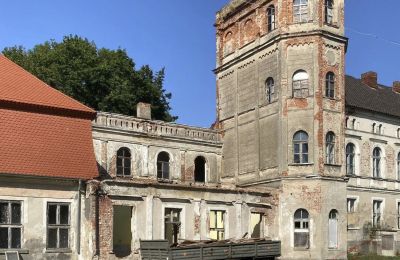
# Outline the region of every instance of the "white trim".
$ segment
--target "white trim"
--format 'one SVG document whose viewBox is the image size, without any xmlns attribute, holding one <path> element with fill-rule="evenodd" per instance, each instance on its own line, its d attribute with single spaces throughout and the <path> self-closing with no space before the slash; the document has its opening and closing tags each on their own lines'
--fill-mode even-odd
<svg viewBox="0 0 400 260">
<path fill-rule="evenodd" d="M 384 215 L 385 209 L 385 199 L 381 197 L 371 197 L 371 222 L 373 225 L 373 214 L 374 210 L 373 207 L 374 201 L 381 201 L 381 218 L 380 223 L 383 224 L 384 222 L 384 217 L 385 213 Z"/>
<path fill-rule="evenodd" d="M 354 207 L 354 212 L 357 212 L 358 210 L 359 200 L 359 196 L 351 195 L 350 195 L 346 197 L 346 213 L 353 213 L 348 211 L 347 199 L 353 199 L 355 200 Z"/>
</svg>

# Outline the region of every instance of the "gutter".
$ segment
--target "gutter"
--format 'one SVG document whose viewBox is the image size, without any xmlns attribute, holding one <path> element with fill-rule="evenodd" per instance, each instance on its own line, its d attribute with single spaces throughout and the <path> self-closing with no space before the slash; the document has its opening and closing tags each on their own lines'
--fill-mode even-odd
<svg viewBox="0 0 400 260">
<path fill-rule="evenodd" d="M 77 239 L 76 237 L 77 251 L 78 255 L 80 255 L 81 249 L 81 191 L 82 181 L 80 178 L 78 182 L 79 183 L 78 188 L 78 196 L 77 200 L 78 204 L 77 215 Z"/>
</svg>

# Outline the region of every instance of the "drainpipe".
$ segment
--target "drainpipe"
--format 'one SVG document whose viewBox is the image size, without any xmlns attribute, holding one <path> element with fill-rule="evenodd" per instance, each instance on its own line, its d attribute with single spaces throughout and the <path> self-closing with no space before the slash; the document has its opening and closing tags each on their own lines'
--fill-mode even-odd
<svg viewBox="0 0 400 260">
<path fill-rule="evenodd" d="M 78 191 L 78 200 L 77 217 L 77 242 L 76 240 L 77 246 L 77 251 L 78 255 L 80 255 L 81 247 L 81 186 L 82 182 L 80 178 L 79 180 Z"/>
</svg>

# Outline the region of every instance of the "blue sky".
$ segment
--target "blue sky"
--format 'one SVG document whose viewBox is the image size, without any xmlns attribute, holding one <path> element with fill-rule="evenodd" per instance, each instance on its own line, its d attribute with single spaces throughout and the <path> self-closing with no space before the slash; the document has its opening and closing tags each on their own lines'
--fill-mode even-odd
<svg viewBox="0 0 400 260">
<path fill-rule="evenodd" d="M 211 70 L 215 67 L 215 30 L 213 26 L 215 14 L 228 0 L 66 0 L 62 1 L 46 0 L 3 0 L 2 5 L 2 14 L 0 18 L 0 50 L 8 46 L 20 45 L 30 48 L 49 39 L 61 40 L 64 35 L 77 34 L 95 42 L 99 47 L 116 48 L 120 47 L 126 49 L 138 66 L 148 63 L 155 71 L 166 66 L 166 75 L 165 88 L 173 94 L 171 103 L 174 114 L 179 116 L 179 123 L 208 127 L 215 119 L 215 78 Z M 400 8 L 400 0 L 384 0 L 385 4 L 377 0 L 346 0 L 346 35 L 350 38 L 346 64 L 346 73 L 357 77 L 363 72 L 370 70 L 378 71 L 379 83 L 391 85 L 394 80 L 400 80 L 400 28 L 398 20 L 398 12 Z M 375 36 L 368 36 L 363 33 L 372 34 Z"/>
</svg>

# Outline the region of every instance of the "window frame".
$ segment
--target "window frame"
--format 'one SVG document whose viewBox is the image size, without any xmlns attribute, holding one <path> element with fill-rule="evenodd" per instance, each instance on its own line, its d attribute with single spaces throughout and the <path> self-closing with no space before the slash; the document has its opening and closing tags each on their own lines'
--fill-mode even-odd
<svg viewBox="0 0 400 260">
<path fill-rule="evenodd" d="M 182 238 L 182 222 L 183 208 L 181 208 L 166 206 L 164 209 L 164 213 L 163 217 L 164 221 L 163 220 L 164 228 L 164 239 L 167 239 L 167 230 L 166 228 L 167 224 L 178 225 L 178 233 L 176 239 L 177 240 L 178 240 Z M 173 216 L 172 214 L 171 214 L 169 219 L 167 221 L 167 211 L 170 211 L 170 213 L 174 213 L 178 213 L 178 221 L 174 221 Z"/>
<path fill-rule="evenodd" d="M 326 134 L 325 143 L 325 152 L 326 156 L 325 160 L 326 164 L 332 165 L 335 164 L 335 144 L 336 138 L 335 134 L 331 131 L 330 131 Z"/>
<path fill-rule="evenodd" d="M 308 0 L 293 0 L 293 23 L 305 23 L 309 22 L 309 14 L 310 10 L 309 9 L 309 5 Z"/>
<path fill-rule="evenodd" d="M 0 228 L 6 228 L 7 230 L 7 248 L 4 247 L 0 248 L 2 250 L 7 250 L 20 249 L 22 248 L 23 236 L 23 202 L 20 200 L 0 200 L 0 204 L 7 204 L 7 206 L 8 218 L 6 223 L 0 223 Z M 19 223 L 13 223 L 13 219 L 12 204 L 19 204 L 20 210 Z M 19 247 L 13 247 L 12 234 L 12 229 L 19 229 L 20 233 L 19 238 Z"/>
<path fill-rule="evenodd" d="M 308 133 L 302 130 L 296 132 L 293 136 L 293 163 L 296 164 L 308 164 L 309 162 L 309 137 Z M 307 138 L 303 140 L 301 134 L 303 134 Z M 298 147 L 298 152 L 296 152 L 296 147 Z M 295 136 L 299 136 L 298 140 Z M 296 160 L 296 155 L 298 158 L 298 160 Z M 306 153 L 304 150 L 306 147 Z"/>
<path fill-rule="evenodd" d="M 55 250 L 62 250 L 71 249 L 71 203 L 67 202 L 47 202 L 46 209 L 46 249 Z M 68 206 L 68 224 L 61 224 L 60 221 L 60 207 L 62 206 Z M 68 245 L 67 247 L 60 247 L 60 229 L 67 229 L 68 231 L 68 237 L 67 241 Z M 57 236 L 56 247 L 50 247 L 49 244 L 49 230 L 51 229 L 56 229 L 57 231 Z M 56 224 L 50 224 L 49 221 L 49 206 L 56 206 Z"/>
<path fill-rule="evenodd" d="M 382 149 L 379 147 L 374 147 L 372 154 L 372 168 L 373 178 L 382 178 Z M 379 154 L 375 153 L 378 152 L 379 152 Z"/>
<path fill-rule="evenodd" d="M 194 181 L 198 183 L 206 183 L 207 181 L 207 161 L 205 157 L 201 155 L 197 156 L 196 155 L 194 162 Z M 199 180 L 196 179 L 197 174 L 196 173 L 197 165 L 196 161 L 202 159 L 204 163 L 204 172 L 201 174 L 205 175 L 203 177 L 204 180 L 203 181 Z"/>
<path fill-rule="evenodd" d="M 326 74 L 325 81 L 325 97 L 330 99 L 334 99 L 335 97 L 335 88 L 336 78 L 334 73 L 333 72 L 329 72 Z"/>
<path fill-rule="evenodd" d="M 272 77 L 268 77 L 265 84 L 266 86 L 266 93 L 267 103 L 270 104 L 274 101 L 275 97 L 275 82 L 273 78 Z"/>
<path fill-rule="evenodd" d="M 271 32 L 276 29 L 276 10 L 274 5 L 272 4 L 267 7 L 267 31 L 270 32 Z"/>
<path fill-rule="evenodd" d="M 304 70 L 298 70 L 293 74 L 292 79 L 292 97 L 295 98 L 306 98 L 309 96 L 310 88 L 310 78 L 308 73 Z"/>
<path fill-rule="evenodd" d="M 209 230 L 209 234 L 211 234 L 212 231 L 216 231 L 217 233 L 217 240 L 224 240 L 226 236 L 227 238 L 226 229 L 226 214 L 227 214 L 226 210 L 220 209 L 210 209 L 209 212 L 209 219 L 208 224 Z M 222 220 L 221 222 L 223 226 L 222 228 L 218 228 L 218 222 L 217 218 L 218 216 L 218 212 L 222 213 L 221 216 L 222 216 Z M 211 215 L 214 211 L 215 213 L 215 221 L 214 226 L 216 227 L 212 227 L 211 222 Z M 221 233 L 222 231 L 222 237 L 220 237 Z M 211 238 L 211 235 L 209 235 L 210 236 Z"/>
<path fill-rule="evenodd" d="M 383 209 L 383 200 L 381 199 L 373 199 L 372 208 L 372 223 L 373 227 L 378 228 L 379 228 L 382 223 Z"/>
<path fill-rule="evenodd" d="M 132 154 L 129 148 L 123 147 L 119 149 L 118 149 L 117 153 L 116 168 L 116 176 L 121 177 L 128 177 L 132 176 L 132 168 L 131 170 L 132 164 Z M 128 166 L 125 165 L 128 164 Z"/>
<path fill-rule="evenodd" d="M 324 3 L 325 16 L 324 19 L 325 24 L 332 25 L 334 21 L 334 0 L 325 0 Z"/>
<path fill-rule="evenodd" d="M 355 213 L 357 210 L 357 198 L 351 197 L 347 197 L 347 213 Z"/>
<path fill-rule="evenodd" d="M 397 180 L 400 180 L 400 152 L 397 153 L 396 163 L 397 169 L 396 168 L 397 174 Z"/>
<path fill-rule="evenodd" d="M 309 249 L 310 247 L 310 215 L 308 211 L 303 208 L 299 208 L 294 212 L 293 217 L 293 229 L 294 239 L 293 244 L 294 248 L 300 248 Z M 307 239 L 306 244 L 305 246 L 296 246 L 295 241 L 296 232 L 297 233 L 307 233 L 308 235 Z M 297 212 L 301 213 L 300 214 L 300 218 L 296 217 Z M 304 212 L 305 214 L 306 212 L 307 217 L 303 217 Z M 299 224 L 297 228 L 296 226 L 297 222 Z"/>
<path fill-rule="evenodd" d="M 160 151 L 162 152 L 158 153 L 156 161 L 157 179 L 162 180 L 171 180 L 170 164 L 171 158 L 171 157 L 169 153 L 165 151 Z M 159 159 L 159 158 L 161 154 L 164 154 L 168 156 L 168 161 L 164 161 Z M 164 176 L 167 175 L 167 177 Z"/>
<path fill-rule="evenodd" d="M 400 231 L 400 201 L 398 200 L 396 201 L 397 205 L 397 229 L 399 229 Z"/>
<path fill-rule="evenodd" d="M 356 147 L 354 143 L 350 142 L 346 145 L 346 175 L 350 176 L 354 176 L 356 175 L 355 171 L 356 167 Z M 349 147 L 352 147 L 352 152 L 349 151 Z"/>
</svg>

